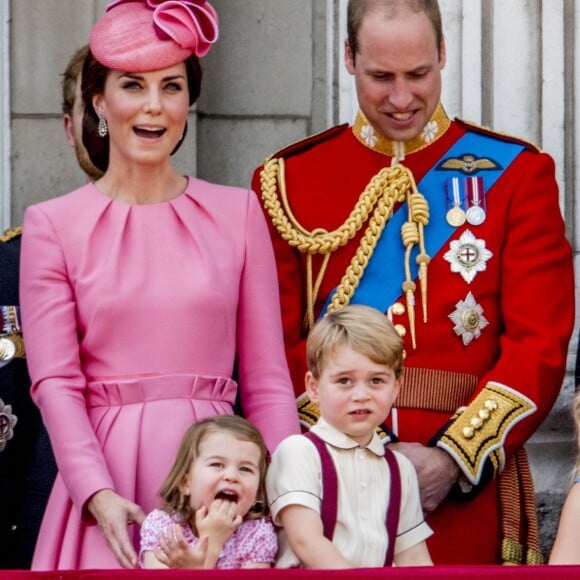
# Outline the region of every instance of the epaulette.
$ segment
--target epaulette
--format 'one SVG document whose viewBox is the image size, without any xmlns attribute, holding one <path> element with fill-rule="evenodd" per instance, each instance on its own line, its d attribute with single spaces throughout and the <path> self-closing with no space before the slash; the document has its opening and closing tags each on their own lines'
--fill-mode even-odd
<svg viewBox="0 0 580 580">
<path fill-rule="evenodd" d="M 289 145 L 280 150 L 268 157 L 268 159 L 277 158 L 281 157 L 286 158 L 290 156 L 306 150 L 322 142 L 332 138 L 341 133 L 350 126 L 346 122 L 345 124 L 334 126 L 328 129 L 305 138 Z"/>
<path fill-rule="evenodd" d="M 530 141 L 517 137 L 477 124 L 473 122 L 464 120 L 459 118 L 455 118 L 455 121 L 461 126 L 469 130 L 496 138 L 504 141 L 521 145 L 536 153 L 541 153 L 542 151 L 539 147 Z"/>
<path fill-rule="evenodd" d="M 8 229 L 0 236 L 0 242 L 4 243 L 9 242 L 14 239 L 22 235 L 22 225 L 14 228 Z"/>
</svg>

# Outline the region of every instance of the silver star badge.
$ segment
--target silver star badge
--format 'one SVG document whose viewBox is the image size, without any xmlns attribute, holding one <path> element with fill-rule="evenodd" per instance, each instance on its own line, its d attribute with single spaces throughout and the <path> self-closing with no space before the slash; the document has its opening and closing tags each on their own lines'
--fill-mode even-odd
<svg viewBox="0 0 580 580">
<path fill-rule="evenodd" d="M 471 231 L 466 230 L 459 239 L 451 241 L 449 250 L 443 256 L 451 265 L 451 271 L 455 273 L 460 273 L 464 280 L 469 284 L 473 281 L 478 272 L 486 271 L 486 263 L 494 254 L 486 248 L 484 240 L 475 238 Z"/>
<path fill-rule="evenodd" d="M 0 452 L 4 450 L 7 442 L 9 440 L 13 437 L 13 429 L 17 422 L 17 417 L 12 412 L 11 405 L 5 405 L 2 399 L 0 397 Z"/>
<path fill-rule="evenodd" d="M 469 292 L 464 300 L 460 300 L 456 305 L 456 309 L 449 317 L 455 325 L 454 330 L 455 334 L 461 337 L 464 345 L 467 346 L 475 339 L 479 338 L 481 334 L 481 330 L 489 324 L 488 320 L 483 315 L 483 309 L 475 300 L 471 292 Z"/>
</svg>

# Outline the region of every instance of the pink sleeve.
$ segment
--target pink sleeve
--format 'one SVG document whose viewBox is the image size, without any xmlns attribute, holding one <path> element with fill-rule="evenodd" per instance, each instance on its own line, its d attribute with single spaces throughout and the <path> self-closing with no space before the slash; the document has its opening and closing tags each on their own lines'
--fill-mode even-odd
<svg viewBox="0 0 580 580">
<path fill-rule="evenodd" d="M 32 380 L 31 395 L 40 409 L 49 434 L 60 472 L 73 502 L 80 511 L 87 500 L 98 490 L 114 486 L 86 410 L 84 394 L 86 380 L 81 370 L 77 329 L 75 296 L 70 282 L 64 250 L 58 230 L 39 206 L 32 206 L 25 212 L 21 253 L 20 294 L 24 338 L 26 342 L 28 368 Z"/>
<path fill-rule="evenodd" d="M 280 441 L 289 435 L 300 432 L 295 398 L 286 360 L 283 339 L 276 268 L 272 246 L 266 223 L 256 196 L 250 192 L 246 229 L 247 234 L 245 264 L 241 282 L 238 319 L 239 377 L 242 408 L 246 417 L 262 431 L 268 447 L 271 453 Z"/>
<path fill-rule="evenodd" d="M 160 531 L 170 526 L 173 522 L 170 516 L 165 512 L 161 510 L 154 510 L 149 513 L 141 525 L 140 534 L 141 539 L 139 555 L 140 561 L 142 565 L 142 557 L 144 552 L 155 550 L 159 545 L 158 535 Z"/>
</svg>

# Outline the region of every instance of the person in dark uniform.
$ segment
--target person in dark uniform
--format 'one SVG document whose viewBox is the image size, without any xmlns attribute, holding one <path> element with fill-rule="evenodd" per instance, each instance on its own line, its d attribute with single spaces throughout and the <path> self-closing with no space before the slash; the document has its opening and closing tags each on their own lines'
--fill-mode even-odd
<svg viewBox="0 0 580 580">
<path fill-rule="evenodd" d="M 56 468 L 49 440 L 38 410 L 30 398 L 29 389 L 30 385 L 20 327 L 18 289 L 21 228 L 15 228 L 0 236 L 0 445 L 0 549 L 0 569 L 18 569 L 29 568 L 42 516 L 56 472 Z"/>
<path fill-rule="evenodd" d="M 30 385 L 19 319 L 19 266 L 21 231 L 20 226 L 0 235 L 0 500 L 0 569 L 26 569 L 30 567 L 40 525 L 48 498 L 56 473 L 56 466 L 50 442 L 39 412 L 29 393 Z M 80 90 L 81 71 L 88 49 L 86 44 L 72 55 L 62 76 L 62 107 L 65 135 L 69 143 L 74 149 L 79 165 L 89 180 L 97 179 L 103 174 L 91 162 L 81 141 L 83 108 Z"/>
</svg>

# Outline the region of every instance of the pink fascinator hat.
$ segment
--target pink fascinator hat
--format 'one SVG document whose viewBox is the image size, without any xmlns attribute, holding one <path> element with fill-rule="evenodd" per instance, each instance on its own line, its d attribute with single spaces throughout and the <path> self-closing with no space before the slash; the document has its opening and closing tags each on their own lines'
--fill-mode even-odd
<svg viewBox="0 0 580 580">
<path fill-rule="evenodd" d="M 184 61 L 193 54 L 200 57 L 208 53 L 212 45 L 218 38 L 218 17 L 214 8 L 205 0 L 116 0 L 108 5 L 105 13 L 95 25 L 90 36 L 90 49 L 96 60 L 110 69 L 132 72 L 145 72 L 167 68 Z"/>
</svg>

